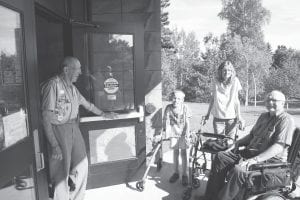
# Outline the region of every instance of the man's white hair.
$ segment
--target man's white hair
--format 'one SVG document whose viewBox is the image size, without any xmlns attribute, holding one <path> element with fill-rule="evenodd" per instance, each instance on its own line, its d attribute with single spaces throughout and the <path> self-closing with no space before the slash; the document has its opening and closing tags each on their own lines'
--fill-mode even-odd
<svg viewBox="0 0 300 200">
<path fill-rule="evenodd" d="M 61 72 L 64 68 L 65 67 L 70 67 L 74 65 L 76 63 L 80 63 L 78 59 L 78 58 L 70 56 L 67 56 L 66 58 L 65 56 L 61 62 L 60 67 Z"/>
<path fill-rule="evenodd" d="M 286 97 L 285 96 L 281 91 L 277 90 L 274 90 L 270 92 L 267 96 L 266 100 L 271 99 L 273 99 L 279 101 L 284 101 L 284 102 L 286 101 Z"/>
<path fill-rule="evenodd" d="M 174 90 L 173 95 L 174 96 L 177 94 L 183 97 L 184 98 L 185 97 L 185 93 L 183 91 L 179 90 Z"/>
</svg>

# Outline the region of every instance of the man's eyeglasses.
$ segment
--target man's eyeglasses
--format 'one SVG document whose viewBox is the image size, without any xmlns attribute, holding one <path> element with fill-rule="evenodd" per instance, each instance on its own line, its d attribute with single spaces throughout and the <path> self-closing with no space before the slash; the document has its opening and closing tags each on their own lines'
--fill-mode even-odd
<svg viewBox="0 0 300 200">
<path fill-rule="evenodd" d="M 265 100 L 268 101 L 276 101 L 276 102 L 280 101 L 284 101 L 285 100 L 281 100 L 269 98 Z"/>
</svg>

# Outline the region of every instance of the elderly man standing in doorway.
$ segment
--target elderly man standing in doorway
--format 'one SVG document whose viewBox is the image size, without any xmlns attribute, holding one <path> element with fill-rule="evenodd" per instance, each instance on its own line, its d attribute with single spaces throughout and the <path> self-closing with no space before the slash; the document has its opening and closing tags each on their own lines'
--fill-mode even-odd
<svg viewBox="0 0 300 200">
<path fill-rule="evenodd" d="M 86 100 L 80 93 L 77 88 L 73 85 L 77 80 L 81 72 L 81 65 L 78 59 L 74 57 L 65 57 L 61 63 L 60 69 L 61 71 L 59 75 L 53 77 L 44 84 L 42 86 L 42 111 L 44 130 L 51 149 L 49 161 L 50 174 L 52 187 L 54 190 L 53 200 L 83 200 L 86 187 L 88 172 L 88 162 L 87 160 L 85 144 L 78 125 L 78 114 L 80 105 L 97 115 L 104 115 L 104 117 L 114 118 L 116 114 L 110 113 L 105 113 Z M 72 179 L 76 186 L 70 190 L 68 183 L 69 177 L 73 177 Z"/>
<path fill-rule="evenodd" d="M 293 133 L 295 129 L 294 119 L 284 111 L 285 98 L 284 94 L 279 91 L 273 91 L 266 96 L 265 104 L 268 112 L 262 113 L 249 134 L 236 142 L 234 146 L 225 151 L 217 153 L 213 162 L 212 169 L 208 182 L 204 200 L 232 200 L 238 197 L 243 190 L 242 190 L 245 185 L 247 174 L 247 170 L 248 166 L 261 162 L 281 162 L 287 160 L 287 149 L 291 144 Z M 239 151 L 234 151 L 243 145 L 246 149 Z M 225 177 L 230 170 L 231 172 L 227 178 L 227 182 L 225 184 Z"/>
</svg>

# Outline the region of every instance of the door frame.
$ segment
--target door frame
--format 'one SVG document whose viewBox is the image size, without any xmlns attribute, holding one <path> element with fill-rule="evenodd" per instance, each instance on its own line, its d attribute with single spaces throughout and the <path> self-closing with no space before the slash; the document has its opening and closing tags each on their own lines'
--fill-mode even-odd
<svg viewBox="0 0 300 200">
<path fill-rule="evenodd" d="M 135 174 L 140 169 L 145 168 L 146 150 L 146 134 L 145 115 L 141 121 L 139 117 L 133 118 L 125 118 L 105 121 L 97 120 L 94 121 L 81 123 L 80 126 L 86 145 L 89 163 L 89 175 L 87 188 L 94 188 L 117 184 L 123 183 L 136 180 L 141 177 L 141 173 Z M 79 27 L 73 26 L 73 49 L 74 55 L 80 59 L 86 66 L 91 65 L 89 51 L 89 40 L 86 33 L 102 33 L 125 34 L 133 34 L 134 54 L 133 53 L 134 65 L 133 69 L 134 71 L 133 79 L 134 83 L 134 95 L 135 111 L 136 113 L 140 112 L 139 108 L 144 106 L 145 102 L 144 71 L 144 27 L 142 23 L 97 23 L 93 22 L 94 27 L 88 26 L 83 26 Z M 89 130 L 95 130 L 111 128 L 119 128 L 126 125 L 131 124 L 135 126 L 136 157 L 131 159 L 127 159 L 120 161 L 115 161 L 96 164 L 91 165 L 89 154 L 90 149 L 89 146 Z M 82 43 L 78 42 L 78 37 L 83 39 Z M 80 119 L 85 122 L 85 117 Z M 117 173 L 121 173 L 120 177 Z"/>
<path fill-rule="evenodd" d="M 43 167 L 42 159 L 43 155 L 39 148 L 39 144 L 37 144 L 42 136 L 38 133 L 40 132 L 39 91 L 36 46 L 34 0 L 29 0 L 25 1 L 19 0 L 0 0 L 0 5 L 16 11 L 20 13 L 21 19 L 23 46 L 23 79 L 28 119 L 28 132 L 29 136 L 12 146 L 0 152 L 0 172 L 2 172 L 1 177 L 2 182 L 8 181 L 27 168 L 32 166 L 36 197 L 36 199 L 48 199 L 48 187 L 46 175 L 46 171 Z M 18 159 L 15 158 L 17 154 Z"/>
</svg>

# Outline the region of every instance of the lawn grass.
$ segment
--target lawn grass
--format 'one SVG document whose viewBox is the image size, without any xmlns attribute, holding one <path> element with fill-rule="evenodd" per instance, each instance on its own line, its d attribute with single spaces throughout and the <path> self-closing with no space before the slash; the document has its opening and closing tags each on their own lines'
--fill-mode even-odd
<svg viewBox="0 0 300 200">
<path fill-rule="evenodd" d="M 208 107 L 208 103 L 194 103 L 186 102 L 186 103 L 191 111 L 192 117 L 190 121 L 191 126 L 191 130 L 199 130 L 200 128 L 200 123 L 202 116 L 206 115 Z M 246 129 L 244 133 L 244 134 L 251 129 L 251 128 L 255 123 L 257 119 L 261 113 L 266 112 L 266 110 L 264 106 L 241 106 L 242 117 L 245 119 L 246 123 Z M 294 118 L 297 127 L 300 127 L 300 108 L 291 108 L 287 110 Z M 209 132 L 213 132 L 212 121 L 213 116 L 211 116 L 207 123 L 203 128 L 203 130 Z M 163 104 L 164 106 L 170 103 L 171 102 L 164 102 Z"/>
</svg>

